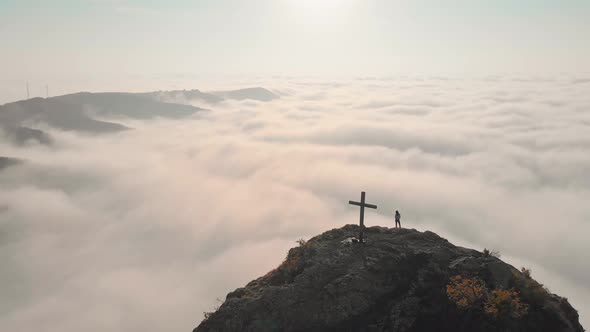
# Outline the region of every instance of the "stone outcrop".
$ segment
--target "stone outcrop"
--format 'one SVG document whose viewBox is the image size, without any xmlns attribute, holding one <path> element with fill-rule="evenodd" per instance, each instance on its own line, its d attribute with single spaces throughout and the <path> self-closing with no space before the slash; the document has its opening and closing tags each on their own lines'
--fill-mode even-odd
<svg viewBox="0 0 590 332">
<path fill-rule="evenodd" d="M 478 251 L 455 246 L 432 232 L 421 232 L 410 229 L 367 228 L 365 232 L 367 243 L 354 243 L 350 240 L 358 234 L 358 226 L 349 225 L 323 233 L 290 250 L 285 261 L 273 271 L 228 294 L 225 301 L 217 311 L 210 314 L 193 332 L 220 331 L 494 331 L 548 331 L 579 332 L 584 331 L 578 321 L 578 314 L 565 299 L 550 293 L 528 275 L 495 257 Z M 494 290 L 514 290 L 527 309 L 525 314 L 519 317 L 491 315 L 484 306 L 460 307 L 448 297 L 447 287 L 455 276 L 480 280 L 485 284 L 487 294 L 493 294 Z"/>
</svg>

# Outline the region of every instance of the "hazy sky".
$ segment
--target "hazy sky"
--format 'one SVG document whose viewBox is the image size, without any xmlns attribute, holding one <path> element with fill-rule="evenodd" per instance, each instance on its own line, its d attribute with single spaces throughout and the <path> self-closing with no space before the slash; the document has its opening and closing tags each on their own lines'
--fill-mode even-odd
<svg viewBox="0 0 590 332">
<path fill-rule="evenodd" d="M 222 75 L 231 74 L 346 75 L 524 73 L 588 73 L 590 69 L 590 0 L 495 0 L 491 1 L 463 0 L 450 1 L 430 0 L 397 1 L 387 0 L 161 0 L 142 1 L 132 0 L 0 0 L 0 70 L 4 81 L 31 81 L 39 85 L 48 82 L 55 86 L 66 84 L 68 79 L 97 79 L 116 80 L 135 75 Z"/>
</svg>

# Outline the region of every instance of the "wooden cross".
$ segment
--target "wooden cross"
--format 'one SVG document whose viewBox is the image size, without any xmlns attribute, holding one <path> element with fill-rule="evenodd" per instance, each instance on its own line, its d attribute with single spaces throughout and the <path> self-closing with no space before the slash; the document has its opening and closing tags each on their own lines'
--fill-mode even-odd
<svg viewBox="0 0 590 332">
<path fill-rule="evenodd" d="M 364 230 L 364 209 L 365 207 L 375 209 L 377 209 L 377 206 L 375 205 L 365 203 L 365 191 L 361 192 L 361 202 L 349 201 L 349 204 L 354 205 L 360 206 L 360 229 L 359 240 L 362 244 L 363 240 Z"/>
</svg>

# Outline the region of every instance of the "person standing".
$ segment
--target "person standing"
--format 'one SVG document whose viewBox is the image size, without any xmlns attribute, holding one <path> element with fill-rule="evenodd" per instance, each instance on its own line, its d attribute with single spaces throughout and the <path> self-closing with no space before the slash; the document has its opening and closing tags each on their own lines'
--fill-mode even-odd
<svg viewBox="0 0 590 332">
<path fill-rule="evenodd" d="M 398 228 L 398 225 L 400 229 L 401 227 L 401 215 L 398 210 L 396 210 L 395 215 L 395 227 Z"/>
</svg>

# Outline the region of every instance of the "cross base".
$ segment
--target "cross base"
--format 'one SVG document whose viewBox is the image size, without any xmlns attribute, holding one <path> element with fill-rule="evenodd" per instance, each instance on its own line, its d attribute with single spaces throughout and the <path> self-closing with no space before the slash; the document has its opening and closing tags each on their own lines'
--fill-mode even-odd
<svg viewBox="0 0 590 332">
<path fill-rule="evenodd" d="M 365 191 L 361 192 L 361 198 L 360 202 L 353 201 L 349 201 L 349 204 L 359 206 L 360 208 L 360 214 L 359 223 L 360 229 L 359 234 L 359 238 L 356 243 L 365 243 L 364 238 L 363 240 L 364 234 L 364 209 L 366 208 L 377 209 L 377 205 L 369 204 L 365 202 Z"/>
<path fill-rule="evenodd" d="M 354 238 L 350 240 L 353 242 L 351 243 L 364 244 L 366 243 L 366 239 L 361 239 Z"/>
</svg>

